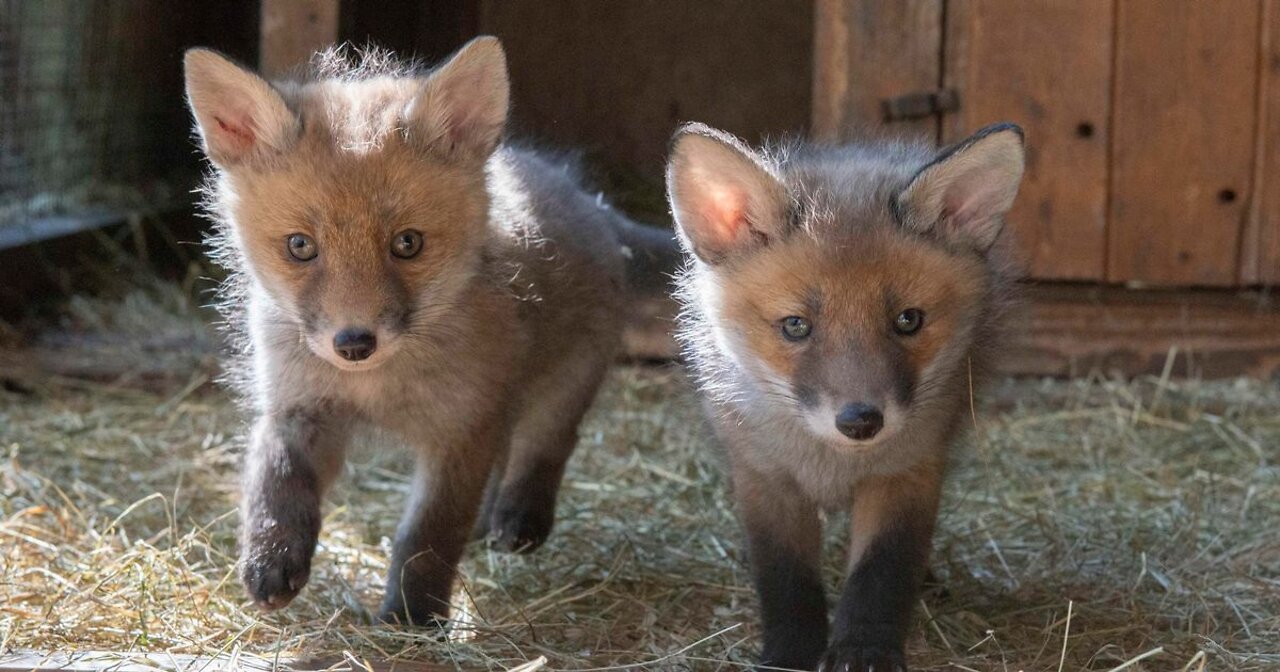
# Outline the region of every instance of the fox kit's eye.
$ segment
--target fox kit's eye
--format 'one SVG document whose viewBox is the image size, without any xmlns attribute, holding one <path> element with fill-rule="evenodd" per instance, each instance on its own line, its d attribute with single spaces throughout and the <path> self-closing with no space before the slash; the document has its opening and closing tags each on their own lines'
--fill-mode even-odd
<svg viewBox="0 0 1280 672">
<path fill-rule="evenodd" d="M 286 245 L 288 252 L 293 259 L 300 261 L 309 261 L 315 258 L 318 253 L 317 246 L 313 238 L 305 234 L 297 233 L 288 236 L 286 240 Z"/>
<path fill-rule="evenodd" d="M 910 335 L 914 334 L 920 330 L 924 323 L 924 313 L 920 309 L 914 308 L 908 308 L 896 316 L 894 323 L 894 328 L 896 332 L 902 335 Z"/>
<path fill-rule="evenodd" d="M 406 230 L 399 233 L 393 238 L 391 246 L 391 251 L 394 256 L 404 259 L 408 259 L 414 257 L 421 251 L 423 244 L 422 234 L 415 230 Z"/>
<path fill-rule="evenodd" d="M 781 322 L 781 329 L 784 336 L 787 340 L 794 341 L 799 341 L 805 339 L 810 335 L 812 329 L 812 325 L 807 319 L 797 316 L 787 316 Z"/>
</svg>

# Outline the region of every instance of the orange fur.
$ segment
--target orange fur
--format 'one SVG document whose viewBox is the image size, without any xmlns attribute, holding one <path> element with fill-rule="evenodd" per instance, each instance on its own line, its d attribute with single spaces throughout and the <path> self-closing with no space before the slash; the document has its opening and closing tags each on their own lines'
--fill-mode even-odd
<svg viewBox="0 0 1280 672">
<path fill-rule="evenodd" d="M 798 235 L 752 263 L 727 268 L 723 275 L 723 321 L 746 335 L 750 355 L 764 362 L 779 375 L 790 380 L 796 373 L 796 358 L 801 349 L 777 336 L 777 323 L 786 316 L 799 315 L 811 319 L 815 329 L 829 335 L 828 347 L 836 348 L 853 341 L 862 341 L 872 349 L 888 342 L 887 330 L 897 312 L 913 306 L 924 310 L 929 327 L 910 339 L 902 339 L 916 371 L 925 368 L 962 325 L 972 324 L 987 289 L 986 271 L 976 259 L 957 258 L 920 241 L 894 236 L 872 236 L 850 241 L 822 240 Z M 806 300 L 812 296 L 821 297 L 821 312 L 811 315 Z M 855 246 L 859 253 L 855 256 L 845 251 Z M 891 296 L 897 300 L 891 307 L 885 300 Z"/>
<path fill-rule="evenodd" d="M 186 55 L 188 95 L 204 147 L 215 168 L 207 189 L 218 257 L 231 273 L 222 307 L 232 325 L 238 353 L 225 366 L 251 401 L 256 420 L 247 452 L 242 506 L 241 577 L 253 600 L 266 609 L 283 608 L 306 583 L 320 526 L 320 500 L 338 473 L 348 443 L 371 431 L 415 450 L 418 465 L 411 497 L 393 549 L 382 619 L 428 625 L 448 614 L 454 569 L 474 528 L 508 551 L 532 551 L 551 531 L 559 483 L 581 419 L 617 350 L 633 283 L 662 284 L 644 276 L 671 270 L 661 262 L 676 255 L 671 236 L 642 229 L 584 190 L 564 163 L 500 143 L 507 116 L 508 88 L 505 59 L 495 38 L 478 38 L 432 72 L 397 67 L 376 51 L 349 65 L 339 54 L 321 55 L 322 67 L 315 79 L 269 83 L 212 52 L 194 49 Z"/>
<path fill-rule="evenodd" d="M 900 143 L 794 148 L 776 157 L 760 154 L 722 132 L 693 124 L 677 135 L 667 173 L 669 193 L 689 260 L 679 294 L 685 306 L 682 340 L 705 397 L 710 419 L 729 456 L 738 508 L 745 531 L 764 624 L 763 663 L 773 667 L 859 671 L 904 669 L 903 643 L 916 590 L 924 574 L 947 459 L 971 385 L 972 361 L 981 361 L 995 340 L 1010 278 L 995 242 L 1022 175 L 1022 138 L 1016 127 L 994 126 L 938 156 L 924 146 Z M 829 641 L 827 611 L 818 566 L 822 510 L 852 510 L 850 569 Z M 721 194 L 753 207 L 746 223 Z M 749 229 L 749 235 L 725 235 L 725 229 Z"/>
</svg>

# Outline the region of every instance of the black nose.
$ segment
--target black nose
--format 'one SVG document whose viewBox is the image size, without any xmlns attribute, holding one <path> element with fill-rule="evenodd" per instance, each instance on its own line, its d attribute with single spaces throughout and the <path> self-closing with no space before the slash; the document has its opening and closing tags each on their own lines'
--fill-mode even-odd
<svg viewBox="0 0 1280 672">
<path fill-rule="evenodd" d="M 348 328 L 342 330 L 335 335 L 333 344 L 336 352 L 346 360 L 355 362 L 367 359 L 376 350 L 376 337 L 372 332 L 361 328 Z"/>
<path fill-rule="evenodd" d="M 855 403 L 846 406 L 836 417 L 836 426 L 841 433 L 855 440 L 864 441 L 872 438 L 883 428 L 883 416 L 879 409 L 865 404 Z"/>
</svg>

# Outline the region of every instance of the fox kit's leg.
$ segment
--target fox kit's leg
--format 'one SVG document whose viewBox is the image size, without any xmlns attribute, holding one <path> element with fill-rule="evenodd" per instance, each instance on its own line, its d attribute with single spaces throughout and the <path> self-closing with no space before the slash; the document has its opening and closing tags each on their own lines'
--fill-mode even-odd
<svg viewBox="0 0 1280 672">
<path fill-rule="evenodd" d="M 733 468 L 734 493 L 747 538 L 750 565 L 761 606 L 764 636 L 761 665 L 797 669 L 813 669 L 827 644 L 828 627 L 826 602 L 819 569 L 821 550 L 821 523 L 817 509 L 791 482 L 765 476 L 747 467 L 735 464 Z"/>
<path fill-rule="evenodd" d="M 495 419 L 476 428 L 472 440 L 425 453 L 418 460 L 413 490 L 395 540 L 380 618 L 384 621 L 419 626 L 436 626 L 449 615 L 451 590 L 456 568 L 469 537 L 491 467 L 509 436 L 509 424 L 503 419 Z"/>
<path fill-rule="evenodd" d="M 490 520 L 500 491 L 506 468 L 507 454 L 497 456 L 495 460 L 487 481 L 480 510 L 473 528 L 472 536 L 473 540 L 482 540 L 490 534 Z"/>
<path fill-rule="evenodd" d="M 544 542 L 552 529 L 558 491 L 567 461 L 578 440 L 578 427 L 599 388 L 611 356 L 585 348 L 533 382 L 526 397 L 524 410 L 515 427 L 510 453 L 500 479 L 494 479 L 499 489 L 493 494 L 488 517 L 489 532 L 500 547 L 509 551 L 532 552 Z"/>
<path fill-rule="evenodd" d="M 248 593 L 260 608 L 275 610 L 287 605 L 306 584 L 321 524 L 320 504 L 324 493 L 340 470 L 349 436 L 349 417 L 326 409 L 296 409 L 260 416 L 252 431 L 246 460 L 242 512 L 241 547 L 241 576 Z"/>
<path fill-rule="evenodd" d="M 904 647 L 913 606 L 925 572 L 937 512 L 941 486 L 941 469 L 934 464 L 900 476 L 869 479 L 856 485 L 852 517 L 851 568 L 836 613 L 833 645 L 824 658 L 821 669 L 839 672 L 844 670 L 890 672 L 905 670 Z"/>
</svg>

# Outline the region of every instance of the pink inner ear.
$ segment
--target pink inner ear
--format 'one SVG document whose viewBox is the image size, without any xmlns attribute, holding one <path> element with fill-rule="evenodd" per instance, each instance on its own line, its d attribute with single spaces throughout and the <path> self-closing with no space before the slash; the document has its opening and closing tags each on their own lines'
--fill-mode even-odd
<svg viewBox="0 0 1280 672">
<path fill-rule="evenodd" d="M 246 116 L 241 119 L 237 120 L 222 116 L 215 116 L 214 119 L 218 126 L 218 133 L 221 139 L 219 143 L 235 154 L 244 154 L 252 151 L 256 138 L 250 118 Z"/>
<path fill-rule="evenodd" d="M 950 186 L 944 201 L 944 216 L 952 221 L 954 225 L 961 225 L 978 222 L 989 218 L 995 213 L 990 211 L 994 209 L 991 202 L 995 196 L 990 189 L 977 180 L 966 182 L 963 178 Z"/>
<path fill-rule="evenodd" d="M 712 186 L 707 195 L 707 199 L 700 213 L 703 219 L 710 224 L 709 235 L 720 245 L 733 243 L 741 234 L 746 225 L 746 199 L 744 194 L 734 189 Z"/>
<path fill-rule="evenodd" d="M 438 104 L 440 108 L 447 111 L 447 119 L 444 125 L 444 132 L 449 142 L 455 146 L 465 143 L 483 129 L 487 98 L 480 94 L 483 79 L 473 72 L 462 72 L 453 77 L 440 89 Z"/>
<path fill-rule="evenodd" d="M 965 201 L 958 195 L 950 194 L 944 198 L 941 219 L 949 223 L 954 226 L 958 218 L 962 215 L 962 211 L 965 206 Z"/>
<path fill-rule="evenodd" d="M 473 115 L 464 102 L 451 107 L 453 113 L 450 118 L 445 132 L 452 145 L 456 146 L 464 142 L 475 126 Z"/>
</svg>

